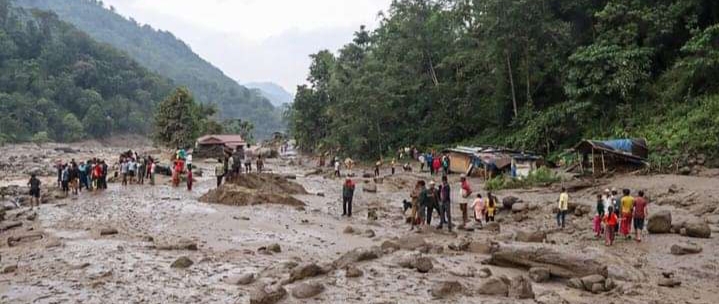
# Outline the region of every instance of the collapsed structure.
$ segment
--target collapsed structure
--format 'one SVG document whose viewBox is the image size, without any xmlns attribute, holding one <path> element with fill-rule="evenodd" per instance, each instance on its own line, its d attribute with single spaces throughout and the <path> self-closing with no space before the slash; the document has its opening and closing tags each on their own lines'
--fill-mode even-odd
<svg viewBox="0 0 719 304">
<path fill-rule="evenodd" d="M 458 147 L 445 149 L 443 152 L 449 156 L 450 160 L 450 171 L 454 173 L 459 173 L 476 176 L 480 176 L 488 179 L 501 174 L 507 174 L 513 177 L 527 177 L 531 172 L 544 165 L 543 157 L 534 153 L 525 151 L 493 146 L 479 146 L 475 147 L 459 146 Z"/>
<path fill-rule="evenodd" d="M 614 139 L 605 141 L 593 140 L 581 140 L 570 152 L 577 153 L 577 160 L 576 164 L 570 167 L 568 171 L 578 170 L 583 173 L 590 171 L 593 174 L 619 170 L 630 170 L 642 168 L 648 165 L 647 161 L 649 153 L 649 150 L 645 139 Z"/>
<path fill-rule="evenodd" d="M 237 149 L 243 149 L 247 147 L 247 144 L 241 135 L 207 135 L 197 139 L 192 155 L 198 158 L 222 158 L 230 154 Z"/>
</svg>

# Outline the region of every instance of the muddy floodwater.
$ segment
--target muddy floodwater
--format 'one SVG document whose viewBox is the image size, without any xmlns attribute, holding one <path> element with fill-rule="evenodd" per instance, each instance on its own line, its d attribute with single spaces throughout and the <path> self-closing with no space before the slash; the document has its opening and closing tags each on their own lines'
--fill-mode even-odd
<svg viewBox="0 0 719 304">
<path fill-rule="evenodd" d="M 268 204 L 233 206 L 199 202 L 199 198 L 215 186 L 212 161 L 194 160 L 204 172 L 191 191 L 170 186 L 167 178 L 158 178 L 158 186 L 110 184 L 106 191 L 86 193 L 64 199 L 52 199 L 34 211 L 11 197 L 2 197 L 6 222 L 18 222 L 22 225 L 0 232 L 0 303 L 251 303 L 300 303 L 708 303 L 719 303 L 719 179 L 710 171 L 703 176 L 621 176 L 592 182 L 593 186 L 579 188 L 569 195 L 581 211 L 567 216 L 568 228 L 557 229 L 552 210 L 558 195 L 556 188 L 529 189 L 497 192 L 500 201 L 512 195 L 526 204 L 526 210 L 501 210 L 497 217 L 499 230 L 481 229 L 472 221 L 473 231 L 425 228 L 416 233 L 405 222 L 401 203 L 417 180 L 430 178 L 427 173 L 399 173 L 391 177 L 387 168 L 378 184 L 368 178 L 356 177 L 357 187 L 352 219 L 341 216 L 341 179 L 333 179 L 331 169 L 318 170 L 307 160 L 271 159 L 267 169 L 303 186 L 308 194 L 293 196 L 306 204 L 302 207 Z M 572 254 L 591 250 L 609 264 L 607 276 L 617 286 L 597 292 L 570 287 L 567 279 L 553 276 L 542 282 L 529 281 L 532 297 L 512 297 L 515 284 L 507 282 L 505 294 L 488 294 L 486 283 L 496 278 L 509 280 L 528 275 L 528 268 L 490 263 L 492 244 L 522 245 L 516 234 L 541 230 L 543 237 L 533 245 Z M 700 223 L 712 232 L 709 238 L 687 236 L 686 229 L 674 233 L 646 235 L 641 243 L 619 238 L 614 247 L 605 247 L 603 240 L 594 237 L 591 220 L 595 195 L 606 188 L 645 189 L 651 199 L 649 215 L 665 210 L 671 212 L 673 225 Z M 29 146 L 3 147 L 0 161 L 7 163 L 26 162 L 21 170 L 19 165 L 3 171 L 2 186 L 25 184 L 24 169 L 38 167 L 49 172 L 42 177 L 45 185 L 53 184 L 52 165 L 57 159 L 82 158 L 99 153 L 111 157 L 119 148 L 49 153 Z M 287 293 L 275 299 L 255 295 L 264 286 L 281 286 Z M 425 272 L 415 265 L 408 267 L 402 260 L 414 259 L 427 257 L 433 267 Z M 375 250 L 345 266 L 346 253 L 358 250 Z M 670 248 L 676 244 L 701 250 L 677 256 Z M 306 297 L 299 291 L 309 284 L 322 287 L 316 294 Z M 193 261 L 189 267 L 171 267 L 181 256 Z M 454 223 L 462 221 L 457 203 L 452 210 Z M 450 176 L 451 185 L 458 190 L 458 176 Z M 482 189 L 481 180 L 471 180 L 473 188 Z M 298 271 L 308 265 L 318 265 L 314 271 Z M 667 277 L 680 285 L 664 287 Z M 367 218 L 370 209 L 378 218 Z M 439 224 L 439 217 L 433 218 L 432 226 Z M 367 190 L 376 185 L 376 192 Z"/>
</svg>

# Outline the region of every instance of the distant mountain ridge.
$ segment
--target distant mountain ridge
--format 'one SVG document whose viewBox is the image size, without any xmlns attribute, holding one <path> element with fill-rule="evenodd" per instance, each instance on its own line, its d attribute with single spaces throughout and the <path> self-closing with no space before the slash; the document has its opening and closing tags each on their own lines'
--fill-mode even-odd
<svg viewBox="0 0 719 304">
<path fill-rule="evenodd" d="M 275 107 L 279 107 L 283 105 L 292 103 L 294 96 L 278 84 L 271 82 L 250 82 L 243 85 L 251 89 L 255 89 L 260 90 L 264 97 L 268 99 Z"/>
<path fill-rule="evenodd" d="M 255 126 L 256 136 L 261 139 L 269 136 L 272 132 L 285 129 L 280 110 L 276 109 L 269 100 L 260 94 L 241 85 L 226 75 L 219 69 L 197 55 L 189 46 L 169 32 L 155 29 L 148 25 L 141 25 L 131 18 L 127 19 L 109 8 L 105 8 L 101 0 L 14 0 L 17 6 L 53 11 L 63 20 L 69 22 L 87 33 L 96 40 L 107 43 L 125 52 L 145 67 L 172 80 L 177 84 L 187 86 L 199 102 L 218 105 L 219 114 L 222 119 L 238 118 L 252 122 Z"/>
</svg>

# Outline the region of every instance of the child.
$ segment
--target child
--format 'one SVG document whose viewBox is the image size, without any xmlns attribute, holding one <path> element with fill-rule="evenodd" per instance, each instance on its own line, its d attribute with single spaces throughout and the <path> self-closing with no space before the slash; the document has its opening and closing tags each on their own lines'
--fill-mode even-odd
<svg viewBox="0 0 719 304">
<path fill-rule="evenodd" d="M 481 228 L 482 226 L 482 218 L 484 214 L 485 210 L 485 204 L 481 194 L 478 194 L 476 199 L 474 200 L 473 204 L 475 216 L 475 219 L 478 223 Z"/>
<path fill-rule="evenodd" d="M 615 234 L 614 230 L 618 220 L 615 212 L 614 214 L 614 210 L 613 206 L 609 206 L 608 212 L 604 217 L 605 229 L 605 233 L 606 237 L 605 244 L 607 246 L 612 246 L 614 242 L 614 238 Z"/>
<path fill-rule="evenodd" d="M 486 222 L 494 222 L 495 220 L 496 203 L 496 199 L 494 198 L 490 192 L 488 192 L 486 202 L 487 200 L 486 209 Z"/>
<path fill-rule="evenodd" d="M 596 233 L 596 237 L 599 238 L 601 235 L 602 231 L 602 227 L 601 222 L 604 217 L 605 212 L 604 205 L 604 200 L 601 194 L 597 196 L 597 201 L 596 208 L 597 214 L 594 218 L 593 222 L 594 226 L 594 232 Z"/>
<path fill-rule="evenodd" d="M 187 187 L 188 191 L 192 191 L 193 177 L 192 169 L 192 165 L 188 165 L 187 183 Z"/>
</svg>

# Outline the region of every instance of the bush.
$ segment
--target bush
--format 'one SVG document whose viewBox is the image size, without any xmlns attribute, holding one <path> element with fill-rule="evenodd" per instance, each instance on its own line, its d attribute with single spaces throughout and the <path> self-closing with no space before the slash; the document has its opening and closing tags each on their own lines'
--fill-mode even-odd
<svg viewBox="0 0 719 304">
<path fill-rule="evenodd" d="M 39 132 L 37 132 L 37 133 L 33 135 L 31 141 L 34 143 L 38 144 L 42 144 L 46 143 L 50 141 L 50 139 L 47 132 L 43 131 Z"/>
<path fill-rule="evenodd" d="M 543 186 L 548 186 L 554 183 L 561 181 L 561 177 L 547 167 L 542 167 L 531 172 L 527 177 L 519 178 L 509 178 L 504 175 L 498 176 L 488 181 L 485 186 L 486 190 L 490 191 L 506 189 L 512 189 L 529 188 Z"/>
</svg>

